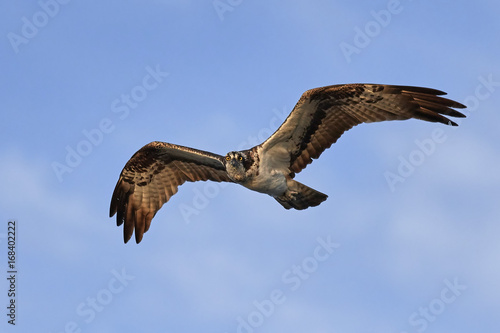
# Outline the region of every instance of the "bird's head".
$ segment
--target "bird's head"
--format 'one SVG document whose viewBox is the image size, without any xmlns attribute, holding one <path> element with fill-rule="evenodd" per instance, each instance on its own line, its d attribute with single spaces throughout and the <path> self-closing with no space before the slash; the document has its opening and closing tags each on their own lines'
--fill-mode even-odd
<svg viewBox="0 0 500 333">
<path fill-rule="evenodd" d="M 238 182 L 244 182 L 246 179 L 246 169 L 245 165 L 247 160 L 247 155 L 241 152 L 234 151 L 226 154 L 225 159 L 225 164 L 226 170 L 229 176 L 233 181 Z"/>
</svg>

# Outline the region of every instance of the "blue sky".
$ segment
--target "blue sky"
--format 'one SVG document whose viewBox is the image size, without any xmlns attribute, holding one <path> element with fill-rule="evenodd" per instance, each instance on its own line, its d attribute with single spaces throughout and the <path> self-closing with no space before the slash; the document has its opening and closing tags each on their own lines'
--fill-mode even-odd
<svg viewBox="0 0 500 333">
<path fill-rule="evenodd" d="M 17 330 L 44 332 L 332 332 L 497 332 L 500 328 L 497 310 L 500 306 L 500 207 L 499 147 L 500 59 L 498 39 L 500 6 L 496 1 L 467 2 L 429 1 L 197 1 L 39 1 L 2 3 L 0 14 L 1 91 L 0 198 L 0 268 L 7 277 L 7 221 L 17 220 Z M 159 211 L 141 244 L 123 244 L 122 231 L 108 215 L 110 197 L 123 165 L 137 149 L 156 139 L 220 153 L 249 147 L 275 130 L 306 89 L 351 81 L 426 86 L 449 92 L 449 97 L 470 106 L 458 129 L 415 120 L 364 125 L 352 129 L 296 179 L 330 196 L 321 206 L 303 211 L 286 211 L 270 197 L 237 186 L 206 183 L 187 184 Z M 7 322 L 7 279 L 0 279 L 1 331 L 15 331 Z"/>
</svg>

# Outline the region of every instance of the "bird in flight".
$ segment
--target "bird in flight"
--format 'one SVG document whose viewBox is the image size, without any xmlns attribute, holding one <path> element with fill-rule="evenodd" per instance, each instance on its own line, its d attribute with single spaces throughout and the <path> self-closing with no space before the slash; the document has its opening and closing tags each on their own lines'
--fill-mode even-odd
<svg viewBox="0 0 500 333">
<path fill-rule="evenodd" d="M 458 125 L 444 116 L 466 117 L 452 108 L 466 108 L 463 104 L 438 96 L 446 94 L 438 90 L 420 87 L 373 84 L 342 84 L 310 89 L 303 94 L 283 124 L 264 142 L 252 148 L 241 151 L 232 151 L 223 156 L 209 152 L 168 143 L 155 141 L 144 146 L 133 155 L 123 168 L 113 193 L 110 206 L 110 218 L 116 213 L 118 226 L 124 224 L 124 242 L 128 243 L 135 229 L 135 240 L 139 244 L 158 210 L 178 191 L 178 187 L 187 181 L 191 182 L 200 181 L 233 182 L 252 190 L 270 195 L 286 209 L 296 209 L 301 210 L 318 205 L 327 199 L 326 195 L 294 180 L 295 175 L 316 159 L 346 131 L 359 124 L 392 120 L 404 120 L 412 118 L 456 126 Z"/>
</svg>

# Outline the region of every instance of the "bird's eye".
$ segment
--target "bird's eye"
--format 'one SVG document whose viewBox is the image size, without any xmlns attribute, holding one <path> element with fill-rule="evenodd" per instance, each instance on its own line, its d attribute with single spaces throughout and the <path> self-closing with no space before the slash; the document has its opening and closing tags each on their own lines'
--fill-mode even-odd
<svg viewBox="0 0 500 333">
<path fill-rule="evenodd" d="M 230 156 L 226 156 L 225 158 L 228 162 L 229 161 L 231 160 Z"/>
<path fill-rule="evenodd" d="M 243 161 L 243 157 L 241 155 L 239 158 L 239 161 Z"/>
</svg>

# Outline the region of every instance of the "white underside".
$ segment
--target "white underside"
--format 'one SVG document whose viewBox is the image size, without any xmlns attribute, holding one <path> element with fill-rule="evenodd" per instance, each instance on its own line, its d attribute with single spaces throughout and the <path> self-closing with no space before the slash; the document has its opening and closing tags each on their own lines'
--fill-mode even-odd
<svg viewBox="0 0 500 333">
<path fill-rule="evenodd" d="M 266 174 L 260 173 L 258 176 L 247 182 L 242 184 L 244 186 L 252 190 L 268 194 L 274 197 L 283 195 L 288 188 L 286 179 L 284 173 L 277 171 L 279 172 L 264 173 Z"/>
<path fill-rule="evenodd" d="M 259 175 L 250 180 L 242 185 L 252 190 L 268 194 L 274 197 L 283 195 L 288 190 L 287 180 L 285 176 L 288 172 L 287 167 L 289 161 L 287 161 L 289 154 L 284 149 L 283 154 L 276 154 L 276 150 L 272 155 L 264 153 L 261 148 L 258 152 L 260 157 Z"/>
</svg>

